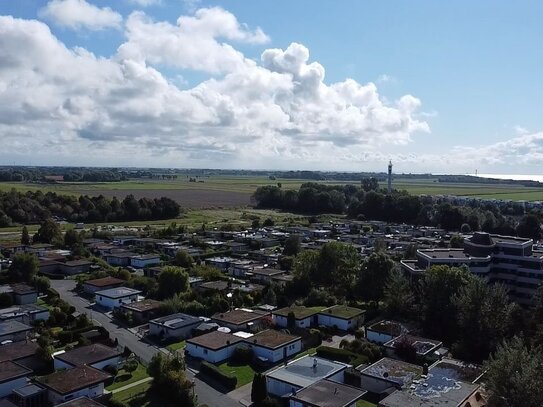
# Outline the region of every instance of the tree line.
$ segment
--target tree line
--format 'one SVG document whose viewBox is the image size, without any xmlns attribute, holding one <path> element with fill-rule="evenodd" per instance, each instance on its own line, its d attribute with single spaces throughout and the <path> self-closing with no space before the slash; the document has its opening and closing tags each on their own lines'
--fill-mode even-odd
<svg viewBox="0 0 543 407">
<path fill-rule="evenodd" d="M 507 235 L 519 234 L 524 237 L 540 238 L 537 227 L 523 227 L 523 221 L 518 219 L 524 215 L 524 208 L 520 203 L 512 202 L 495 203 L 474 200 L 462 205 L 456 205 L 446 200 L 429 196 L 416 196 L 403 191 L 393 191 L 389 194 L 380 189 L 375 178 L 363 179 L 360 186 L 350 184 L 346 185 L 326 185 L 315 183 L 303 183 L 298 190 L 285 190 L 277 186 L 269 185 L 257 188 L 253 196 L 258 207 L 276 209 L 307 214 L 316 214 L 327 213 L 346 214 L 352 218 L 362 220 L 376 220 L 425 226 L 435 226 L 450 230 L 459 230 L 466 224 L 469 231 L 482 231 Z M 541 213 L 533 210 L 527 223 L 540 223 Z"/>
<path fill-rule="evenodd" d="M 26 224 L 41 223 L 52 217 L 60 218 L 72 222 L 97 222 L 143 220 L 154 220 L 176 218 L 180 213 L 181 209 L 178 203 L 168 197 L 154 198 L 145 198 L 137 199 L 131 194 L 120 200 L 116 197 L 108 198 L 101 195 L 97 196 L 91 196 L 83 195 L 78 197 L 67 195 L 60 195 L 53 192 L 31 191 L 23 193 L 13 189 L 8 192 L 0 192 L 0 227 L 6 227 L 14 223 Z"/>
</svg>

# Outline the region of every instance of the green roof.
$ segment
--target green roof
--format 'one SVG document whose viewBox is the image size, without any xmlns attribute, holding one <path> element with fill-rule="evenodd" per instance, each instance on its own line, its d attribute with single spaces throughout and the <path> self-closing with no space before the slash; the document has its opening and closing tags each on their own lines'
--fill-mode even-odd
<svg viewBox="0 0 543 407">
<path fill-rule="evenodd" d="M 325 309 L 319 313 L 321 314 L 332 316 L 343 319 L 350 319 L 360 315 L 364 313 L 365 311 L 358 308 L 351 307 L 344 305 L 338 305 Z"/>
<path fill-rule="evenodd" d="M 326 308 L 324 307 L 316 307 L 294 306 L 287 307 L 274 311 L 273 313 L 280 316 L 287 317 L 290 312 L 294 313 L 296 319 L 301 320 L 299 319 L 304 319 L 311 316 L 316 314 Z"/>
</svg>

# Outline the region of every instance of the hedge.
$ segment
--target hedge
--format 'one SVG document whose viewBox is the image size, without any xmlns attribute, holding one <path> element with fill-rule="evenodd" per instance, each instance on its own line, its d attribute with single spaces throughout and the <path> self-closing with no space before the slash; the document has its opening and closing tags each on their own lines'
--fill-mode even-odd
<svg viewBox="0 0 543 407">
<path fill-rule="evenodd" d="M 236 388 L 237 384 L 237 377 L 226 373 L 221 371 L 219 368 L 212 364 L 205 361 L 201 362 L 200 372 L 206 375 L 224 385 L 227 389 L 232 390 Z"/>
<path fill-rule="evenodd" d="M 326 346 L 321 346 L 316 349 L 317 356 L 350 364 L 356 367 L 357 366 L 368 362 L 368 358 L 364 355 L 361 355 L 344 349 L 334 348 Z"/>
</svg>

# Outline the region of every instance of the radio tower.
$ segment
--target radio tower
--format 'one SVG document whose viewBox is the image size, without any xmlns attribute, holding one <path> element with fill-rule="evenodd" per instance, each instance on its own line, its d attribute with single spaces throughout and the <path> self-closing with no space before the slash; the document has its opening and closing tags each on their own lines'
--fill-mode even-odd
<svg viewBox="0 0 543 407">
<path fill-rule="evenodd" d="M 393 162 L 389 161 L 388 170 L 388 189 L 387 187 L 388 194 L 390 194 L 392 190 L 392 163 Z"/>
</svg>

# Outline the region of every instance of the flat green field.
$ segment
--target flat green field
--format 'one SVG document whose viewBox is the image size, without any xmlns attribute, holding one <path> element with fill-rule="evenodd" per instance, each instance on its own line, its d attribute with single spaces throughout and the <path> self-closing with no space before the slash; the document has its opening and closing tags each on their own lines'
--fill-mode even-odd
<svg viewBox="0 0 543 407">
<path fill-rule="evenodd" d="M 248 177 L 244 176 L 214 176 L 197 178 L 197 182 L 190 182 L 188 176 L 180 175 L 175 180 L 137 179 L 119 182 L 38 184 L 32 183 L 0 183 L 0 191 L 6 191 L 14 188 L 20 191 L 36 190 L 51 191 L 59 193 L 77 195 L 85 194 L 94 195 L 114 196 L 121 198 L 131 193 L 137 198 L 146 197 L 152 198 L 166 196 L 176 200 L 185 208 L 222 208 L 243 207 L 251 205 L 251 196 L 259 186 L 281 184 L 282 189 L 298 189 L 300 185 L 310 180 L 292 179 L 281 179 L 271 180 L 265 176 Z M 406 191 L 415 194 L 470 196 L 474 197 L 533 201 L 538 200 L 543 200 L 543 188 L 526 187 L 519 185 L 491 184 L 444 183 L 439 182 L 435 179 L 398 179 L 393 181 L 393 188 Z M 318 181 L 323 184 L 332 185 L 357 184 L 359 182 L 331 181 Z"/>
</svg>

